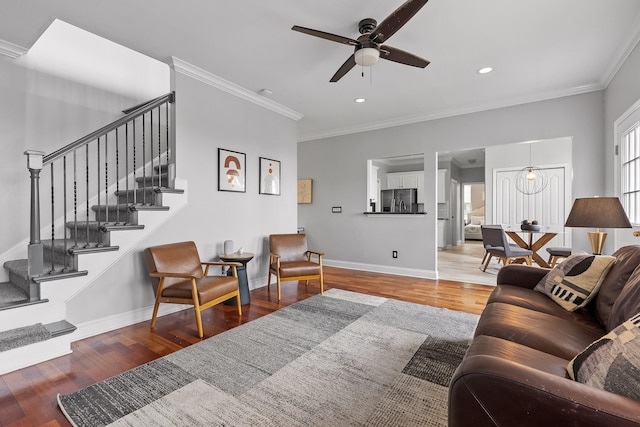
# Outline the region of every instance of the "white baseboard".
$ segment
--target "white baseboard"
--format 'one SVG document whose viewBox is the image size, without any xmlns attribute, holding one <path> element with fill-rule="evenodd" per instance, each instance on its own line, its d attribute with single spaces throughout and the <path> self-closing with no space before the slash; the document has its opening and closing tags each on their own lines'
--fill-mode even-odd
<svg viewBox="0 0 640 427">
<path fill-rule="evenodd" d="M 360 263 L 335 260 L 325 259 L 323 261 L 323 265 L 350 269 L 389 274 L 431 279 L 437 279 L 438 277 L 437 271 L 406 268 L 381 265 Z"/>
</svg>

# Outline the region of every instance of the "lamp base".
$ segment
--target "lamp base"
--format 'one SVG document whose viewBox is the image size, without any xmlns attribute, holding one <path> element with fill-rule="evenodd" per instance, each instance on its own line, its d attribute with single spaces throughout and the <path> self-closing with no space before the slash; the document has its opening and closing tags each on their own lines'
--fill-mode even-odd
<svg viewBox="0 0 640 427">
<path fill-rule="evenodd" d="M 605 240 L 607 236 L 607 233 L 598 231 L 593 232 L 589 232 L 589 237 L 592 249 L 592 253 L 595 255 L 601 255 Z"/>
</svg>

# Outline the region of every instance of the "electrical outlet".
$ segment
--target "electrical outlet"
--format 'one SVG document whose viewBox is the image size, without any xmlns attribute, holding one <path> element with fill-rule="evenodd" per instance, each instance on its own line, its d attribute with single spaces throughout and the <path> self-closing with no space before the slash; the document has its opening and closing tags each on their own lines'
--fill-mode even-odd
<svg viewBox="0 0 640 427">
<path fill-rule="evenodd" d="M 342 213 L 342 207 L 338 206 L 339 207 L 332 207 L 332 213 Z"/>
<path fill-rule="evenodd" d="M 398 257 L 398 253 L 395 249 L 393 252 L 392 250 L 392 256 L 393 258 L 397 258 Z"/>
</svg>

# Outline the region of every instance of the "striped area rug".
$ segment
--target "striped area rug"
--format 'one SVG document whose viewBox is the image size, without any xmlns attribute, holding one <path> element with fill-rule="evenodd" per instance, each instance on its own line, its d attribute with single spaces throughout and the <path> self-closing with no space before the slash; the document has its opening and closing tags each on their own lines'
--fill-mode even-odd
<svg viewBox="0 0 640 427">
<path fill-rule="evenodd" d="M 449 310 L 339 290 L 331 289 L 323 295 L 314 296 L 164 357 L 71 394 L 58 396 L 59 407 L 74 426 L 273 426 L 445 426 L 447 422 L 447 385 L 469 344 L 479 316 Z"/>
</svg>

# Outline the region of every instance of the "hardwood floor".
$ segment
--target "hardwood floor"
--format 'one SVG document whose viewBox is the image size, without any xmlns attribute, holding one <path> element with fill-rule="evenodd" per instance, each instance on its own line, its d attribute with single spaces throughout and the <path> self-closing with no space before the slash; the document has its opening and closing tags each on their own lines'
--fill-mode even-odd
<svg viewBox="0 0 640 427">
<path fill-rule="evenodd" d="M 0 426 L 68 426 L 69 424 L 57 406 L 56 395 L 69 393 L 178 350 L 200 341 L 197 337 L 197 330 L 192 309 L 158 318 L 155 331 L 150 331 L 147 321 L 72 343 L 73 354 L 0 376 Z M 493 288 L 485 285 L 451 281 L 422 279 L 344 269 L 325 267 L 325 290 L 336 288 L 478 314 L 482 311 Z M 319 293 L 317 282 L 313 281 L 306 289 L 303 283 L 285 282 L 282 286 L 282 300 L 278 303 L 274 284 L 268 293 L 266 287 L 251 291 L 251 305 L 243 305 L 243 315 L 239 318 L 234 306 L 219 305 L 203 312 L 202 319 L 205 331 L 205 339 Z"/>
</svg>

